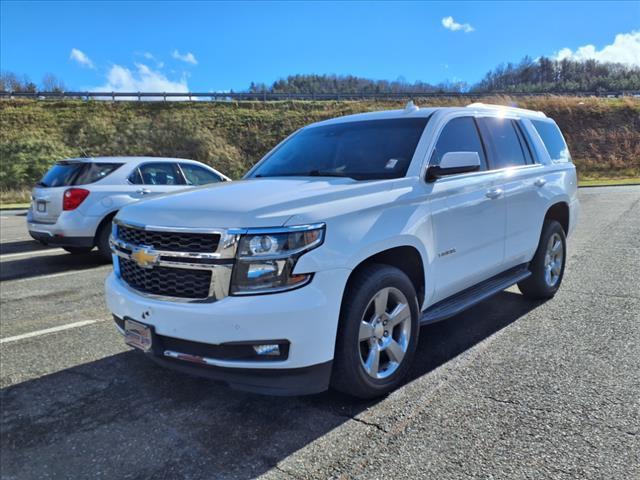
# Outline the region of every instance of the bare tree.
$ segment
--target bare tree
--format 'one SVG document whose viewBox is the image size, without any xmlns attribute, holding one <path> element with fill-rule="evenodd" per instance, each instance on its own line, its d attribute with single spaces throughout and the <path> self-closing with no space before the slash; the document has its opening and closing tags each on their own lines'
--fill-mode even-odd
<svg viewBox="0 0 640 480">
<path fill-rule="evenodd" d="M 66 88 L 64 82 L 53 74 L 51 73 L 46 73 L 43 77 L 41 82 L 42 86 L 42 90 L 48 92 L 64 92 Z"/>
</svg>

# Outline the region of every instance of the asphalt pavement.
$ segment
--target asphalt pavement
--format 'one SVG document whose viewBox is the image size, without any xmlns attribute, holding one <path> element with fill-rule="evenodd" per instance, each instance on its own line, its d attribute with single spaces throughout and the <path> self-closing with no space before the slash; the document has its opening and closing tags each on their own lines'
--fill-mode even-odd
<svg viewBox="0 0 640 480">
<path fill-rule="evenodd" d="M 337 478 L 436 479 L 482 478 L 565 479 L 640 479 L 640 187 L 605 187 L 580 190 L 583 217 L 569 244 L 569 256 L 564 282 L 553 301 L 529 302 L 514 287 L 450 320 L 422 328 L 416 361 L 409 382 L 385 398 L 364 403 L 331 391 L 310 397 L 278 398 L 236 392 L 213 382 L 164 370 L 124 345 L 111 320 L 103 299 L 103 282 L 110 269 L 95 253 L 73 256 L 60 249 L 42 247 L 29 239 L 21 212 L 0 212 L 0 478 L 5 479 L 89 478 L 244 479 L 261 477 L 275 479 Z"/>
</svg>

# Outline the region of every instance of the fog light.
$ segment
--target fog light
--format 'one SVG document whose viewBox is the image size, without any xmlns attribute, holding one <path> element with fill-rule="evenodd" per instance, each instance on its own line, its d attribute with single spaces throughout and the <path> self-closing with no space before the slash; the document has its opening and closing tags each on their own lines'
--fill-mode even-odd
<svg viewBox="0 0 640 480">
<path fill-rule="evenodd" d="M 280 352 L 279 345 L 275 344 L 266 344 L 264 345 L 254 345 L 253 347 L 257 355 L 266 356 L 279 356 Z"/>
</svg>

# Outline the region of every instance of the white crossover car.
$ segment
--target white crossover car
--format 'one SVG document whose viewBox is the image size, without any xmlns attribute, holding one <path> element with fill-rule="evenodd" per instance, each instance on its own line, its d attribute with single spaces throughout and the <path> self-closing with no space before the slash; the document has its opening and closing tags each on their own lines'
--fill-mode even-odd
<svg viewBox="0 0 640 480">
<path fill-rule="evenodd" d="M 183 159 L 146 157 L 98 157 L 70 159 L 57 162 L 44 176 L 33 189 L 31 205 L 27 215 L 28 230 L 32 237 L 44 244 L 58 245 L 71 253 L 85 253 L 96 247 L 105 258 L 111 260 L 111 255 L 108 239 L 111 232 L 111 221 L 121 207 L 160 194 L 175 192 L 191 187 L 228 181 L 228 177 L 208 166 L 196 161 Z"/>
<path fill-rule="evenodd" d="M 359 397 L 373 397 L 390 391 L 404 380 L 415 353 L 420 326 L 445 319 L 516 283 L 526 298 L 552 298 L 562 283 L 566 256 L 566 238 L 576 226 L 578 209 L 576 172 L 558 125 L 541 112 L 477 104 L 466 107 L 420 109 L 410 103 L 406 109 L 347 116 L 309 125 L 283 141 L 250 170 L 242 181 L 220 184 L 134 204 L 121 209 L 115 219 L 112 237 L 114 272 L 106 279 L 106 301 L 125 340 L 165 366 L 214 378 L 240 389 L 277 394 L 309 394 L 332 387 Z"/>
</svg>

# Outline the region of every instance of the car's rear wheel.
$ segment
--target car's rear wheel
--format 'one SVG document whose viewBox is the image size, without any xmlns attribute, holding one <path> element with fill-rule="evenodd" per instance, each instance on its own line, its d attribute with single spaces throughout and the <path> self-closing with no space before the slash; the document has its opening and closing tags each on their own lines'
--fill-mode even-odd
<svg viewBox="0 0 640 480">
<path fill-rule="evenodd" d="M 112 229 L 112 220 L 107 221 L 103 222 L 97 234 L 96 239 L 96 245 L 98 249 L 100 255 L 102 259 L 106 262 L 112 262 L 112 256 L 109 241 Z"/>
<path fill-rule="evenodd" d="M 566 239 L 564 230 L 558 221 L 552 220 L 545 220 L 537 250 L 529 266 L 532 275 L 523 281 L 518 283 L 518 287 L 525 297 L 536 299 L 545 299 L 552 298 L 560 287 L 563 277 L 566 259 Z"/>
<path fill-rule="evenodd" d="M 387 393 L 395 388 L 406 376 L 415 352 L 419 331 L 419 309 L 414 286 L 408 277 L 399 269 L 385 265 L 370 265 L 356 273 L 356 277 L 351 280 L 343 301 L 336 345 L 332 378 L 332 386 L 336 389 L 359 398 L 373 398 Z"/>
<path fill-rule="evenodd" d="M 93 248 L 94 247 L 62 247 L 63 249 L 69 253 L 74 254 L 85 254 L 90 252 Z"/>
</svg>

